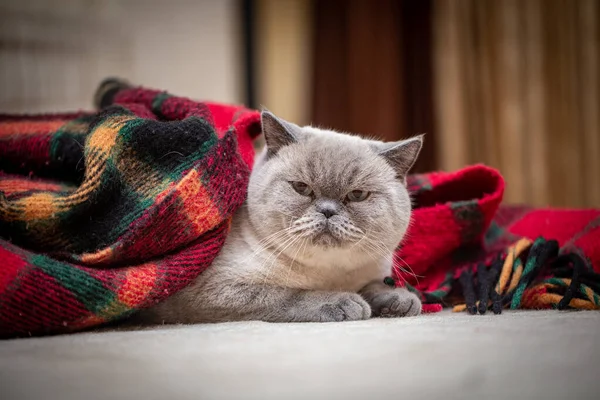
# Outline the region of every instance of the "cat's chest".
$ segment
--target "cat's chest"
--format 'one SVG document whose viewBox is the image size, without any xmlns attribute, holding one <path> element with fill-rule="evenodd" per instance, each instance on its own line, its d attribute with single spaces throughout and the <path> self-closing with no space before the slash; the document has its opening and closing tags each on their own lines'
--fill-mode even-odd
<svg viewBox="0 0 600 400">
<path fill-rule="evenodd" d="M 386 268 L 380 265 L 369 265 L 352 271 L 346 271 L 342 270 L 338 271 L 332 271 L 330 275 L 326 277 L 322 280 L 320 290 L 327 290 L 346 291 L 357 292 L 371 282 L 379 280 L 383 280 L 385 276 L 389 275 L 389 271 L 386 271 Z"/>
<path fill-rule="evenodd" d="M 357 292 L 369 283 L 375 281 L 382 280 L 391 273 L 391 267 L 384 262 L 380 263 L 371 263 L 352 268 L 346 268 L 339 266 L 315 267 L 304 268 L 300 270 L 292 270 L 287 275 L 283 274 L 279 280 L 278 284 L 282 284 L 286 286 L 305 289 L 331 291 L 344 291 Z"/>
</svg>

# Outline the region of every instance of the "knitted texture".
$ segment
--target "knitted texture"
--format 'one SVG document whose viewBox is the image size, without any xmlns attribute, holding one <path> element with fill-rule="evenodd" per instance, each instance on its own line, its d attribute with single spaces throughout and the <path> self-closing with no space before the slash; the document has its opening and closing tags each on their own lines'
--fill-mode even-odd
<svg viewBox="0 0 600 400">
<path fill-rule="evenodd" d="M 503 308 L 565 308 L 600 309 L 600 210 L 533 209 L 529 207 L 500 205 L 504 189 L 503 177 L 495 170 L 479 164 L 451 173 L 441 172 L 409 176 L 408 183 L 415 205 L 411 226 L 395 257 L 395 277 L 398 283 L 418 293 L 425 303 L 424 310 L 429 312 L 442 310 L 440 305 L 457 304 L 454 310 L 484 313 L 489 309 L 499 314 Z"/>
<path fill-rule="evenodd" d="M 243 203 L 253 157 L 252 139 L 260 133 L 260 114 L 243 108 L 211 103 L 199 103 L 155 91 L 121 86 L 119 91 L 111 93 L 110 105 L 98 113 L 23 117 L 0 116 L 0 335 L 39 334 L 77 330 L 126 316 L 137 309 L 155 304 L 188 284 L 211 263 L 222 247 L 233 212 Z"/>
<path fill-rule="evenodd" d="M 101 112 L 29 116 L 0 116 L 0 336 L 35 335 L 76 331 L 125 317 L 139 309 L 152 306 L 185 286 L 207 268 L 223 246 L 233 212 L 243 203 L 254 152 L 252 141 L 260 132 L 260 116 L 256 111 L 215 103 L 201 103 L 151 90 L 129 87 L 117 81 L 105 81 L 95 98 Z M 498 313 L 503 308 L 600 308 L 600 210 L 534 210 L 527 207 L 500 207 L 505 182 L 496 170 L 480 165 L 453 172 L 409 176 L 408 183 L 415 201 L 413 219 L 405 240 L 396 253 L 394 267 L 396 284 L 405 286 L 422 296 L 425 312 L 438 311 L 442 305 L 456 305 L 456 311 L 484 312 L 489 308 Z"/>
</svg>

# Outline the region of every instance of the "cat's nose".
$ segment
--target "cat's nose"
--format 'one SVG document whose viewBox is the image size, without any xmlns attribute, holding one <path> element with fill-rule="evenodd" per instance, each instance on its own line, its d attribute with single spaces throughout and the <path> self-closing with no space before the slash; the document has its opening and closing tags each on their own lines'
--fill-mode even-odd
<svg viewBox="0 0 600 400">
<path fill-rule="evenodd" d="M 333 202 L 329 201 L 325 201 L 319 203 L 316 208 L 318 212 L 322 213 L 327 219 L 331 218 L 333 216 L 338 214 L 338 209 L 337 205 Z"/>
<path fill-rule="evenodd" d="M 328 219 L 337 214 L 338 213 L 334 210 L 330 209 L 326 209 L 320 212 Z"/>
</svg>

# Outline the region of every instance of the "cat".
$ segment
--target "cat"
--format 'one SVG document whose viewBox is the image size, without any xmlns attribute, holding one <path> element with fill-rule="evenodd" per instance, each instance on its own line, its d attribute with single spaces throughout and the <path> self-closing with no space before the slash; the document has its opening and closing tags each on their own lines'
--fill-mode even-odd
<svg viewBox="0 0 600 400">
<path fill-rule="evenodd" d="M 418 297 L 407 289 L 390 287 L 384 283 L 384 278 L 391 275 L 393 252 L 402 239 L 409 225 L 411 213 L 411 201 L 406 186 L 406 176 L 419 154 L 423 141 L 421 136 L 398 142 L 386 143 L 309 126 L 301 127 L 280 118 L 268 111 L 262 111 L 261 118 L 266 146 L 257 158 L 249 181 L 247 201 L 234 215 L 231 230 L 221 251 L 210 267 L 190 285 L 152 308 L 140 312 L 135 320 L 146 323 L 191 323 L 254 320 L 273 322 L 319 322 L 367 319 L 371 317 L 398 317 L 418 315 L 421 311 L 421 303 Z"/>
</svg>

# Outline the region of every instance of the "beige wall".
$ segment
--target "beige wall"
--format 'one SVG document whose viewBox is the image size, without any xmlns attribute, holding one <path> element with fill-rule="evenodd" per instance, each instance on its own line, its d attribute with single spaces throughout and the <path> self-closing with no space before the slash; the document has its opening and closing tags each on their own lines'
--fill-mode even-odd
<svg viewBox="0 0 600 400">
<path fill-rule="evenodd" d="M 90 107 L 92 96 L 98 82 L 107 76 L 122 76 L 135 83 L 166 90 L 179 95 L 225 102 L 241 102 L 243 98 L 237 1 L 233 0 L 116 0 L 96 1 L 74 0 L 5 0 L 0 3 L 0 106 L 0 112 L 31 112 L 58 111 Z"/>
</svg>

